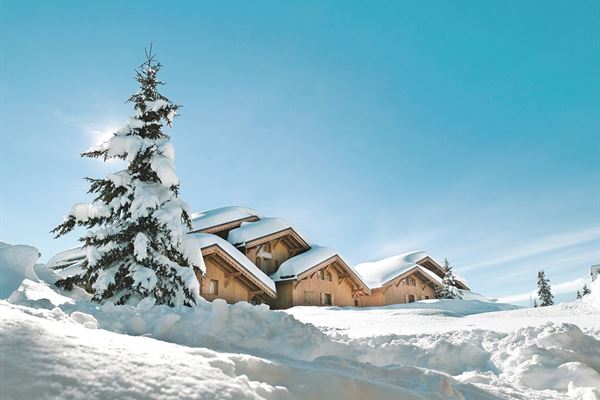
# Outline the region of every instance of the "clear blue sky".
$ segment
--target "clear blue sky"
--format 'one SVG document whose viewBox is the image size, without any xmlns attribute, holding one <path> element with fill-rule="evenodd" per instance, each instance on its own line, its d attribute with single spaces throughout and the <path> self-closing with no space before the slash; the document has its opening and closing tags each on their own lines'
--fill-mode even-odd
<svg viewBox="0 0 600 400">
<path fill-rule="evenodd" d="M 122 125 L 132 108 L 123 102 L 137 89 L 132 70 L 143 61 L 143 50 L 151 41 L 163 65 L 164 94 L 184 106 L 170 134 L 173 138 L 183 197 L 195 211 L 228 205 L 245 205 L 293 221 L 314 241 L 338 249 L 351 264 L 423 248 L 439 259 L 448 258 L 476 291 L 516 301 L 535 287 L 537 269 L 544 268 L 554 286 L 569 293 L 558 297 L 569 300 L 592 263 L 600 263 L 600 4 L 596 1 L 428 1 L 303 1 L 202 2 L 102 1 L 0 1 L 1 87 L 1 241 L 37 245 L 44 261 L 58 251 L 77 244 L 77 234 L 54 241 L 48 231 L 58 224 L 73 203 L 89 200 L 84 176 L 100 177 L 121 167 L 78 157 L 100 136 Z"/>
</svg>

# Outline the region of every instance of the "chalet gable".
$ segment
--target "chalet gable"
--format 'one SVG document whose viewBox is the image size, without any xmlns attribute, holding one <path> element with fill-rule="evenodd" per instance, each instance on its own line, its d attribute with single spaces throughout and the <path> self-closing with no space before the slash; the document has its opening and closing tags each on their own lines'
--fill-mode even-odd
<svg viewBox="0 0 600 400">
<path fill-rule="evenodd" d="M 420 278 L 420 280 L 426 282 L 432 286 L 438 288 L 443 286 L 443 282 L 441 278 L 431 271 L 419 265 L 415 265 L 408 269 L 389 281 L 385 283 L 381 286 L 384 294 L 389 289 L 393 287 L 397 287 L 403 283 L 410 284 L 411 278 L 414 283 L 413 277 L 416 276 Z"/>
<path fill-rule="evenodd" d="M 296 281 L 295 286 L 305 279 L 311 279 L 318 273 L 324 274 L 332 270 L 336 271 L 337 283 L 340 286 L 344 281 L 348 281 L 351 285 L 353 289 L 353 294 L 359 293 L 370 294 L 370 290 L 359 274 L 344 261 L 335 250 L 321 246 L 314 245 L 311 249 L 284 262 L 279 268 L 271 277 L 275 282 Z"/>
<path fill-rule="evenodd" d="M 430 256 L 426 252 L 420 251 L 415 251 L 386 258 L 378 261 L 359 264 L 354 267 L 360 273 L 371 289 L 382 287 L 407 271 L 413 269 L 416 265 L 422 268 L 422 273 L 428 273 L 431 278 L 441 280 L 444 275 L 444 268 Z M 469 290 L 468 286 L 460 280 L 456 281 L 458 288 Z"/>
<path fill-rule="evenodd" d="M 223 269 L 226 278 L 225 285 L 227 285 L 229 279 L 237 279 L 243 282 L 255 294 L 263 294 L 271 298 L 276 298 L 276 290 L 275 283 L 237 249 L 229 243 L 214 234 L 197 233 L 192 235 L 197 238 L 199 242 L 203 257 L 206 260 L 211 259 Z"/>
<path fill-rule="evenodd" d="M 427 256 L 417 261 L 416 260 L 416 264 L 426 268 L 431 271 L 435 273 L 438 277 L 443 278 L 445 274 L 445 268 L 441 265 L 431 257 L 427 255 Z M 460 278 L 455 276 L 456 286 L 460 289 L 466 290 L 470 290 L 466 283 Z"/>
<path fill-rule="evenodd" d="M 310 248 L 309 240 L 303 235 L 290 223 L 286 220 L 279 218 L 264 218 L 255 222 L 250 222 L 242 223 L 240 227 L 229 232 L 226 240 L 237 247 L 244 247 L 248 252 L 248 249 L 271 242 L 277 243 L 282 242 L 292 252 L 296 252 L 307 250 Z"/>
</svg>

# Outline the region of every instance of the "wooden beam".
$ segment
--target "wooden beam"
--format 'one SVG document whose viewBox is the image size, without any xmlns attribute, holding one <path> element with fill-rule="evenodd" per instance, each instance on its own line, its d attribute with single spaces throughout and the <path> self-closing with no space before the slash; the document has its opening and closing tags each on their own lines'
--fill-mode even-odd
<svg viewBox="0 0 600 400">
<path fill-rule="evenodd" d="M 271 247 L 272 250 L 281 242 L 282 238 L 278 238 L 276 239 L 272 242 Z"/>
<path fill-rule="evenodd" d="M 302 280 L 307 279 L 305 276 L 304 278 L 296 280 L 297 281 L 293 283 L 293 289 L 295 290 Z"/>
<path fill-rule="evenodd" d="M 290 258 L 295 256 L 298 252 L 302 251 L 304 249 L 301 247 L 293 247 L 295 248 L 290 248 L 289 252 Z"/>
<path fill-rule="evenodd" d="M 242 273 L 239 271 L 235 271 L 233 272 L 227 272 L 223 275 L 225 275 L 225 278 L 230 278 L 240 276 Z"/>
<path fill-rule="evenodd" d="M 339 286 L 350 276 L 344 276 L 342 277 L 340 278 L 342 279 L 338 279 L 338 286 Z"/>
<path fill-rule="evenodd" d="M 248 294 L 248 300 L 250 300 L 256 295 L 262 294 L 265 292 L 262 290 L 256 290 L 254 291 L 249 291 Z"/>
</svg>

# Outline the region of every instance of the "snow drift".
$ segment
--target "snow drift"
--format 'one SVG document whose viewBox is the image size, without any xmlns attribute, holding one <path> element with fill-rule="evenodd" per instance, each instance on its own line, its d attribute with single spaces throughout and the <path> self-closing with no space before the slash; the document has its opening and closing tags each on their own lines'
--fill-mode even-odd
<svg viewBox="0 0 600 400">
<path fill-rule="evenodd" d="M 594 399 L 600 397 L 600 330 L 572 324 L 548 323 L 511 328 L 507 331 L 477 328 L 486 324 L 483 315 L 510 327 L 505 321 L 520 321 L 525 312 L 549 316 L 560 312 L 596 318 L 600 315 L 598 282 L 592 286 L 592 294 L 577 302 L 543 309 L 486 312 L 503 305 L 481 301 L 472 302 L 471 309 L 460 310 L 462 300 L 421 302 L 412 305 L 368 309 L 303 307 L 285 312 L 273 312 L 265 306 L 255 306 L 242 302 L 230 306 L 220 299 L 210 303 L 202 301 L 195 307 L 156 306 L 149 298 L 134 306 L 90 303 L 88 294 L 82 291 L 64 292 L 52 285 L 52 277 L 41 265 L 34 266 L 38 250 L 14 248 L 4 244 L 1 269 L 13 271 L 12 275 L 2 274 L 2 287 L 14 287 L 17 280 L 23 281 L 6 301 L 0 301 L 2 355 L 6 366 L 1 387 L 10 389 L 8 398 L 29 398 L 36 395 L 46 398 L 198 398 L 260 398 L 269 399 L 332 398 L 475 399 L 520 398 L 534 399 L 563 398 Z M 456 327 L 444 332 L 436 325 L 429 325 L 427 333 L 402 334 L 402 325 L 436 324 Z M 294 315 L 302 318 L 322 315 L 323 327 L 301 322 Z M 394 332 L 381 335 L 380 326 L 395 324 Z M 361 321 L 367 321 L 359 336 L 347 335 L 353 332 Z M 347 330 L 333 328 L 350 324 Z"/>
</svg>

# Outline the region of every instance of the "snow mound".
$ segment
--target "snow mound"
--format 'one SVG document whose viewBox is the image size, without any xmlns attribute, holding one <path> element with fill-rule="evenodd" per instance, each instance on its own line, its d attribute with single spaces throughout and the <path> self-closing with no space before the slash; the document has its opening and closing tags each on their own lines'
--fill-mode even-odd
<svg viewBox="0 0 600 400">
<path fill-rule="evenodd" d="M 485 400 L 499 399 L 470 384 L 461 383 L 446 375 L 411 367 L 397 367 L 383 368 L 335 357 L 327 357 L 308 362 L 279 358 L 269 360 L 251 355 L 223 353 L 202 347 L 194 348 L 158 341 L 148 337 L 134 337 L 96 329 L 98 321 L 88 314 L 76 311 L 69 315 L 58 308 L 50 310 L 37 309 L 0 302 L 0 341 L 2 348 L 4 372 L 2 376 L 3 392 L 10 398 L 29 398 L 52 399 L 62 397 L 68 392 L 70 399 L 107 398 L 152 399 L 304 399 L 308 398 L 355 399 L 373 398 L 380 399 L 434 400 L 475 398 Z M 143 320 L 134 319 L 129 324 L 143 330 Z M 171 315 L 161 323 L 172 326 L 178 321 Z"/>
<path fill-rule="evenodd" d="M 34 270 L 34 266 L 40 255 L 38 250 L 34 247 L 26 245 L 11 245 L 0 241 L 0 299 L 5 299 L 9 297 L 13 291 L 19 288 L 24 279 L 29 279 L 38 282 L 38 278 Z"/>
<path fill-rule="evenodd" d="M 579 327 L 571 324 L 554 325 L 550 323 L 542 327 L 526 327 L 509 334 L 496 345 L 491 360 L 500 369 L 507 380 L 512 380 L 521 385 L 535 389 L 542 390 L 551 389 L 568 392 L 575 388 L 586 388 L 588 392 L 593 393 L 600 396 L 600 340 L 583 333 Z"/>
</svg>

